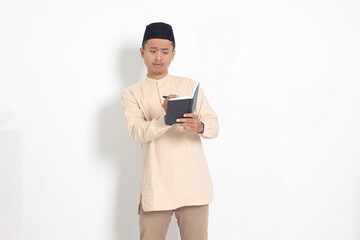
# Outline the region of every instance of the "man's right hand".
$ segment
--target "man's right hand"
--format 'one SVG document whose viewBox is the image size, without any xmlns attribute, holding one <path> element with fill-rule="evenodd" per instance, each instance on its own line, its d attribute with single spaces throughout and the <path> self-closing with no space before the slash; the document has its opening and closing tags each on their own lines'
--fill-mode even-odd
<svg viewBox="0 0 360 240">
<path fill-rule="evenodd" d="M 162 105 L 163 109 L 164 107 L 165 113 L 167 112 L 167 108 L 168 100 L 172 98 L 176 98 L 180 96 L 177 95 L 171 95 L 167 96 L 167 97 L 164 101 Z"/>
</svg>

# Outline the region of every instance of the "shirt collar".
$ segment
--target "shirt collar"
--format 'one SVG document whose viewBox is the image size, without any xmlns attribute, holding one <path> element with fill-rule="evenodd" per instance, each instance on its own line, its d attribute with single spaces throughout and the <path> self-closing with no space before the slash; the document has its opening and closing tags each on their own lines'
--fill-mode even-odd
<svg viewBox="0 0 360 240">
<path fill-rule="evenodd" d="M 162 82 L 166 81 L 169 77 L 171 75 L 167 74 L 166 76 L 160 79 L 154 79 L 147 76 L 146 77 L 145 79 L 149 81 L 158 82 Z"/>
</svg>

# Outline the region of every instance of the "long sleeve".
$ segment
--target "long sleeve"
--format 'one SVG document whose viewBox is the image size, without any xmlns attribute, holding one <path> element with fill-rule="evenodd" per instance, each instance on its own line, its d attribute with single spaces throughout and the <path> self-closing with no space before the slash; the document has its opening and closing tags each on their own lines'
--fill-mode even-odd
<svg viewBox="0 0 360 240">
<path fill-rule="evenodd" d="M 204 130 L 202 134 L 199 134 L 201 137 L 210 139 L 218 136 L 219 129 L 218 118 L 216 114 L 210 105 L 208 101 L 201 88 L 200 89 L 199 96 L 197 106 L 198 111 L 197 112 L 199 119 L 204 125 Z"/>
<path fill-rule="evenodd" d="M 122 92 L 121 101 L 122 105 L 124 114 L 127 124 L 127 129 L 129 134 L 131 138 L 140 143 L 149 142 L 157 138 L 167 131 L 171 126 L 166 126 L 164 120 L 165 112 L 161 115 L 150 120 L 146 120 L 144 114 L 140 108 L 133 93 L 130 89 L 126 89 Z"/>
</svg>

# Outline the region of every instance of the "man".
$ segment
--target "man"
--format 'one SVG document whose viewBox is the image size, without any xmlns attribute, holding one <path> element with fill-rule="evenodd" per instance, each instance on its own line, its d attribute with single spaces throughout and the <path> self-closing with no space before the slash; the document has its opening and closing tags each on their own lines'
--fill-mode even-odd
<svg viewBox="0 0 360 240">
<path fill-rule="evenodd" d="M 165 125 L 167 105 L 169 99 L 179 96 L 187 96 L 191 94 L 195 82 L 191 79 L 169 75 L 168 69 L 175 55 L 175 42 L 172 27 L 165 23 L 152 23 L 146 27 L 140 52 L 147 69 L 147 75 L 145 79 L 123 90 L 122 95 L 122 104 L 129 134 L 133 139 L 141 144 L 142 160 L 140 182 L 139 212 L 140 216 L 140 240 L 165 240 L 166 235 L 172 214 L 176 216 L 182 240 L 198 240 L 207 239 L 208 213 L 208 206 L 212 199 L 212 185 L 206 160 L 203 151 L 200 137 L 207 138 L 215 138 L 218 134 L 218 121 L 215 113 L 209 104 L 202 90 L 200 88 L 195 113 L 184 114 L 184 118 L 176 120 L 180 123 L 172 125 Z M 162 96 L 168 96 L 165 100 Z"/>
</svg>

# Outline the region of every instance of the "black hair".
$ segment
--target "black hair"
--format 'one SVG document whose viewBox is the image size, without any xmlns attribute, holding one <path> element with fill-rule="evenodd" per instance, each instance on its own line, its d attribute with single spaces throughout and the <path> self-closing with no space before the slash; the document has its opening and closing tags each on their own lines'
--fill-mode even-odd
<svg viewBox="0 0 360 240">
<path fill-rule="evenodd" d="M 146 40 L 142 42 L 142 48 L 145 49 L 145 44 L 146 44 L 148 40 Z M 173 45 L 173 52 L 175 49 L 175 44 L 172 40 L 171 43 L 172 47 Z"/>
</svg>

